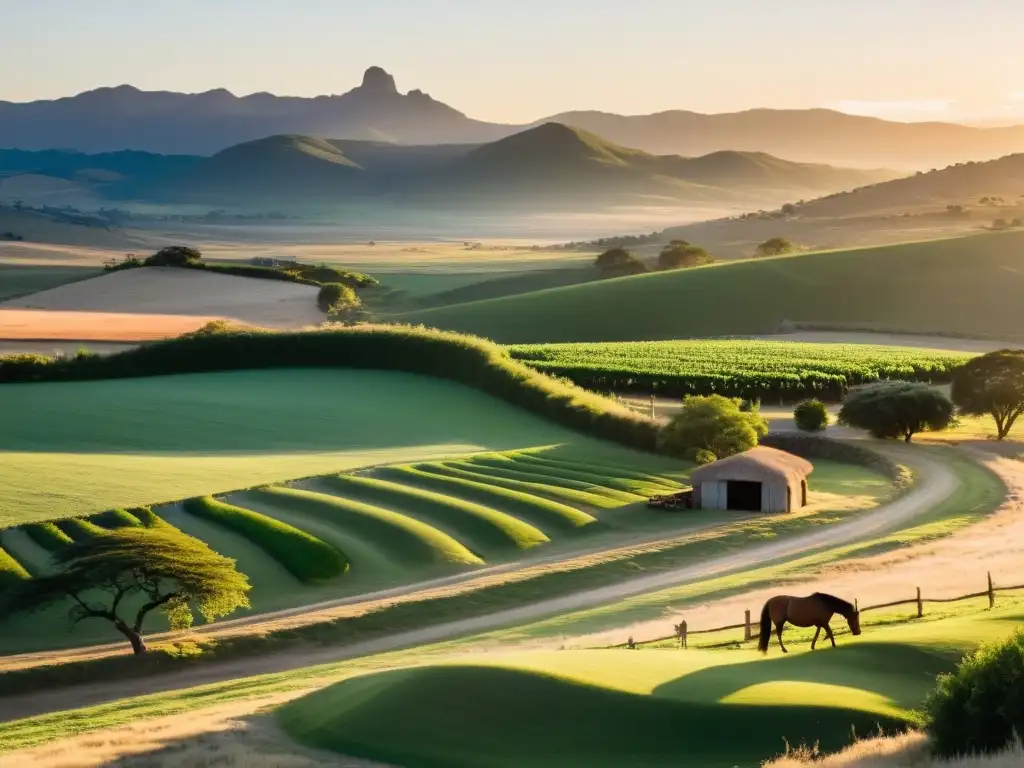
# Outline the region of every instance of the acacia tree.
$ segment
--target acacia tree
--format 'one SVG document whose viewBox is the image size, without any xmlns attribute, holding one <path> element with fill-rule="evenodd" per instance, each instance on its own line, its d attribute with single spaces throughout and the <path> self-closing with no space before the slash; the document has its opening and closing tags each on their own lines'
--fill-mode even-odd
<svg viewBox="0 0 1024 768">
<path fill-rule="evenodd" d="M 1001 440 L 1005 438 L 1017 420 L 1024 412 L 1024 351 L 1004 349 L 974 358 L 955 372 L 951 391 L 953 403 L 966 415 L 992 415 L 997 428 L 997 438 Z"/>
<path fill-rule="evenodd" d="M 906 442 L 911 442 L 913 435 L 923 431 L 938 431 L 948 428 L 954 421 L 954 408 L 952 402 L 940 391 L 926 384 L 912 382 L 884 381 L 852 389 L 843 404 L 838 417 L 838 424 L 866 430 L 876 438 L 901 438 Z"/>
<path fill-rule="evenodd" d="M 135 654 L 147 651 L 142 629 L 146 619 L 153 611 L 160 610 L 166 615 L 173 630 L 191 627 L 194 607 L 208 622 L 249 605 L 246 594 L 250 588 L 247 577 L 235 568 L 235 561 L 215 552 L 203 542 L 174 530 L 138 528 L 124 528 L 107 532 L 67 546 L 56 553 L 57 569 L 54 573 L 23 581 L 8 591 L 0 601 L 0 620 L 20 614 L 32 613 L 66 601 L 71 601 L 69 617 L 73 625 L 88 619 L 100 619 L 111 622 L 129 641 Z M 126 610 L 126 601 L 133 604 L 132 610 Z"/>
</svg>

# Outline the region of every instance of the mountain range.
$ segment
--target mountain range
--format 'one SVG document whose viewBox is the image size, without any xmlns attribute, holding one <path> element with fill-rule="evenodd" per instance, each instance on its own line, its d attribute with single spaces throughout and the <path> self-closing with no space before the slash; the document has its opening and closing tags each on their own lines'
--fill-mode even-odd
<svg viewBox="0 0 1024 768">
<path fill-rule="evenodd" d="M 289 207 L 291 203 L 373 201 L 405 202 L 436 207 L 479 207 L 499 204 L 544 208 L 647 203 L 758 206 L 813 197 L 894 178 L 893 171 L 869 171 L 787 161 L 762 153 L 722 151 L 695 158 L 652 154 L 614 144 L 585 131 L 558 123 L 547 123 L 496 141 L 482 144 L 409 145 L 346 139 L 331 140 L 302 135 L 278 135 L 238 144 L 207 157 L 188 155 L 167 156 L 135 151 L 91 155 L 52 151 L 0 151 L 0 198 L 11 199 L 14 190 L 47 186 L 65 195 L 72 188 L 109 200 L 153 200 L 226 206 L 253 204 Z"/>
<path fill-rule="evenodd" d="M 197 94 L 142 91 L 130 86 L 102 88 L 66 98 L 25 103 L 0 102 L 0 147 L 23 149 L 67 148 L 90 153 L 135 149 L 164 154 L 210 155 L 237 144 L 274 135 L 296 134 L 404 144 L 477 144 L 491 142 L 552 121 L 575 126 L 617 144 L 660 155 L 698 156 L 725 150 L 767 153 L 790 160 L 873 168 L 878 166 L 920 171 L 968 160 L 986 160 L 1024 151 L 1024 126 L 976 127 L 944 123 L 898 123 L 821 109 L 799 110 L 755 109 L 736 113 L 706 114 L 677 110 L 648 115 L 625 116 L 591 111 L 569 112 L 543 118 L 524 126 L 478 121 L 417 89 L 401 94 L 393 77 L 378 66 L 369 68 L 359 86 L 343 94 L 305 98 L 258 93 L 239 98 L 223 88 Z"/>
</svg>

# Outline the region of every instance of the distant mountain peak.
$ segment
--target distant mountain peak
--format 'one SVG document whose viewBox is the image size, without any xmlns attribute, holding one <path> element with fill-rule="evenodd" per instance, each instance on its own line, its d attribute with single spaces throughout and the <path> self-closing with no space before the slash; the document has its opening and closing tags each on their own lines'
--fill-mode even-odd
<svg viewBox="0 0 1024 768">
<path fill-rule="evenodd" d="M 398 91 L 395 78 L 385 70 L 378 66 L 372 66 L 365 71 L 360 90 L 382 95 L 397 95 Z"/>
</svg>

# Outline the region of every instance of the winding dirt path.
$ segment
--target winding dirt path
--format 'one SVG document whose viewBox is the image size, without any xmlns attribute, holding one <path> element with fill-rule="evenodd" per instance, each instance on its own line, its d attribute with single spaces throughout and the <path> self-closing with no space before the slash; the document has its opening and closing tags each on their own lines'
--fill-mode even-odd
<svg viewBox="0 0 1024 768">
<path fill-rule="evenodd" d="M 86 685 L 0 698 L 0 722 L 83 707 L 119 699 L 258 675 L 285 671 L 428 644 L 546 618 L 558 614 L 594 607 L 637 594 L 755 567 L 822 548 L 845 544 L 902 526 L 952 494 L 961 482 L 939 457 L 941 449 L 930 450 L 891 448 L 893 457 L 910 465 L 916 474 L 915 488 L 894 502 L 858 516 L 854 520 L 779 541 L 751 546 L 738 553 L 714 558 L 680 568 L 495 613 L 406 632 L 351 645 L 272 654 L 205 666 L 180 672 L 120 682 Z"/>
</svg>

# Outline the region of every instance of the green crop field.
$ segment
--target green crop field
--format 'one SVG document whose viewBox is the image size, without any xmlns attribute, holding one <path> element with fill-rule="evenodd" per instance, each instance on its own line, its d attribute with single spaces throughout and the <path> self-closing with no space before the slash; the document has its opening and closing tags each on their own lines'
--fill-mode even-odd
<svg viewBox="0 0 1024 768">
<path fill-rule="evenodd" d="M 352 678 L 281 708 L 278 718 L 287 731 L 304 744 L 345 754 L 418 768 L 432 766 L 664 766 L 699 765 L 703 768 L 752 768 L 784 750 L 785 744 L 819 744 L 824 752 L 843 747 L 856 735 L 868 735 L 879 728 L 900 729 L 918 722 L 915 713 L 940 673 L 950 670 L 961 654 L 982 642 L 1009 634 L 1024 617 L 1024 603 L 1008 600 L 1006 606 L 990 613 L 972 609 L 950 618 L 868 628 L 859 639 L 840 635 L 838 648 L 762 656 L 751 650 L 590 650 L 479 655 Z"/>
<path fill-rule="evenodd" d="M 284 369 L 152 377 L 90 382 L 13 384 L 4 386 L 0 412 L 0 527 L 33 521 L 87 515 L 112 509 L 162 503 L 369 465 L 450 457 L 471 452 L 563 445 L 618 463 L 647 464 L 657 469 L 666 463 L 581 435 L 470 388 L 436 378 L 401 373 L 338 369 Z"/>
<path fill-rule="evenodd" d="M 401 317 L 406 321 L 476 334 L 507 343 L 656 340 L 695 336 L 772 334 L 785 320 L 886 330 L 969 335 L 1022 336 L 1024 305 L 1017 299 L 1024 284 L 1024 232 L 983 234 L 938 241 L 751 260 L 609 280 L 417 312 Z"/>
<path fill-rule="evenodd" d="M 724 340 L 679 340 L 675 341 L 522 345 L 510 347 L 510 355 L 542 372 L 571 379 L 580 386 L 599 391 L 641 391 L 673 396 L 716 393 L 732 396 L 787 396 L 815 395 L 838 400 L 849 386 L 890 378 L 942 382 L 970 356 L 953 352 L 876 345 Z"/>
</svg>

